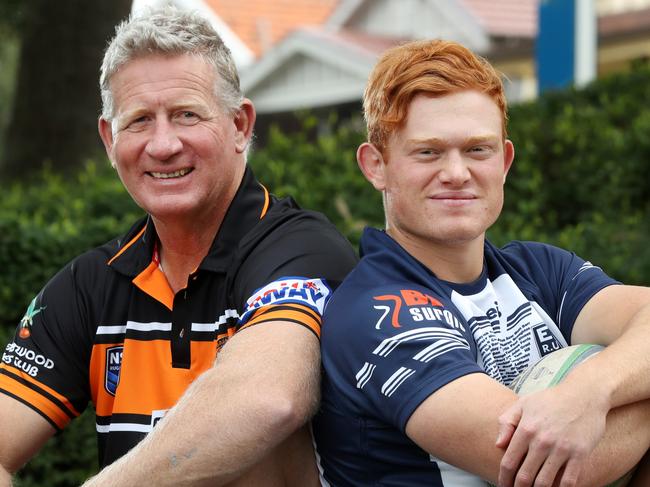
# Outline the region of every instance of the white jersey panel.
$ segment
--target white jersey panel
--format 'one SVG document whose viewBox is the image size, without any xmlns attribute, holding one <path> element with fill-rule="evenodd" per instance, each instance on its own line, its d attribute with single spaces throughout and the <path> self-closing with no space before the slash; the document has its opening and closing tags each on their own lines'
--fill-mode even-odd
<svg viewBox="0 0 650 487">
<path fill-rule="evenodd" d="M 463 295 L 454 290 L 451 295 L 452 301 L 467 321 L 477 346 L 478 352 L 477 362 L 489 376 L 503 384 L 507 385 L 526 368 L 544 355 L 567 345 L 558 327 L 537 303 L 529 301 L 523 294 L 509 275 L 503 274 L 493 281 L 487 280 L 484 288 L 477 293 L 470 295 Z"/>
<path fill-rule="evenodd" d="M 486 482 L 479 477 L 460 469 L 430 455 L 430 460 L 436 464 L 439 470 L 441 479 L 444 486 L 465 487 L 486 487 Z"/>
</svg>

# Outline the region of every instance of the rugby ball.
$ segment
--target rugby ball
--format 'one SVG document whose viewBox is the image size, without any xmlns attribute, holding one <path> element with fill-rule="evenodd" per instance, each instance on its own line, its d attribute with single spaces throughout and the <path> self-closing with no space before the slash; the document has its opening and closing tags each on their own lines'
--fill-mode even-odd
<svg viewBox="0 0 650 487">
<path fill-rule="evenodd" d="M 578 365 L 601 351 L 604 347 L 599 345 L 581 344 L 560 349 L 545 356 L 520 374 L 508 387 L 519 395 L 525 395 L 551 387 L 559 383 Z M 622 487 L 627 485 L 634 471 L 634 469 L 617 481 L 608 485 L 607 487 Z"/>
<path fill-rule="evenodd" d="M 551 387 L 562 381 L 568 374 L 575 367 L 603 349 L 603 347 L 599 345 L 582 344 L 563 348 L 549 354 L 542 358 L 519 375 L 508 387 L 519 395 L 525 395 Z"/>
</svg>

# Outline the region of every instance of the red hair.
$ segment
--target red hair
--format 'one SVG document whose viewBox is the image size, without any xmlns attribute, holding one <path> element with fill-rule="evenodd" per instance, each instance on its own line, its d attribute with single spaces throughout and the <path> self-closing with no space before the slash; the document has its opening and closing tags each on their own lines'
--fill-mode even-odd
<svg viewBox="0 0 650 487">
<path fill-rule="evenodd" d="M 391 132 L 404 125 L 410 103 L 415 96 L 422 93 L 434 96 L 441 96 L 464 90 L 476 90 L 490 96 L 502 112 L 502 135 L 506 138 L 507 106 L 502 81 L 496 70 L 484 59 L 458 43 L 440 40 L 427 40 L 407 43 L 390 49 L 383 54 L 371 73 L 364 94 L 363 101 L 364 115 L 367 126 L 369 142 L 383 150 Z"/>
</svg>

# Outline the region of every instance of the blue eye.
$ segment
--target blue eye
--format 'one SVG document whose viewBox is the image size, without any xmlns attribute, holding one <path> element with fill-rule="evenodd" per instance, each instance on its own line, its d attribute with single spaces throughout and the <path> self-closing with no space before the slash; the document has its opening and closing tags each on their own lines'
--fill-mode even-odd
<svg viewBox="0 0 650 487">
<path fill-rule="evenodd" d="M 179 123 L 186 124 L 194 124 L 198 122 L 200 118 L 195 112 L 185 110 L 178 113 L 175 118 Z"/>
<path fill-rule="evenodd" d="M 142 129 L 145 124 L 150 121 L 150 117 L 144 115 L 134 118 L 128 122 L 126 129 L 131 130 L 137 130 Z"/>
</svg>

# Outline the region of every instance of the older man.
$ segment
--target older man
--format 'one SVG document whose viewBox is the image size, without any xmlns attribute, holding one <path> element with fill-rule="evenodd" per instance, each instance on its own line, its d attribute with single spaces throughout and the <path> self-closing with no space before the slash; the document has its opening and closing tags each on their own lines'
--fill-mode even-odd
<svg viewBox="0 0 650 487">
<path fill-rule="evenodd" d="M 240 93 L 238 76 L 229 52 L 213 29 L 200 17 L 168 8 L 135 17 L 120 25 L 105 54 L 101 72 L 103 109 L 98 128 L 109 158 L 130 195 L 148 213 L 126 235 L 78 257 L 58 273 L 34 299 L 13 340 L 6 348 L 0 373 L 0 478 L 24 464 L 52 434 L 62 429 L 92 401 L 96 409 L 100 464 L 109 466 L 90 485 L 218 485 L 259 473 L 267 485 L 308 484 L 315 480 L 309 433 L 303 429 L 294 434 L 310 417 L 318 401 L 320 316 L 331 292 L 355 263 L 355 255 L 348 243 L 321 215 L 299 209 L 291 199 L 277 200 L 255 179 L 245 160 L 255 121 L 255 107 Z"/>
<path fill-rule="evenodd" d="M 326 481 L 335 486 L 482 486 L 486 479 L 501 486 L 603 485 L 625 473 L 645 454 L 650 444 L 650 288 L 620 285 L 597 267 L 566 251 L 542 243 L 512 242 L 499 250 L 484 237 L 502 209 L 504 183 L 514 158 L 514 146 L 506 137 L 506 104 L 500 77 L 486 61 L 453 42 L 423 41 L 403 45 L 384 53 L 371 75 L 363 100 L 369 139 L 357 151 L 358 164 L 368 181 L 383 194 L 386 230 L 366 229 L 361 242 L 362 261 L 333 295 L 324 318 L 322 352 L 325 371 L 322 410 L 314 429 Z M 519 399 L 506 387 L 519 373 L 553 349 L 579 343 L 601 343 L 607 349 L 577 367 L 559 386 Z"/>
</svg>

